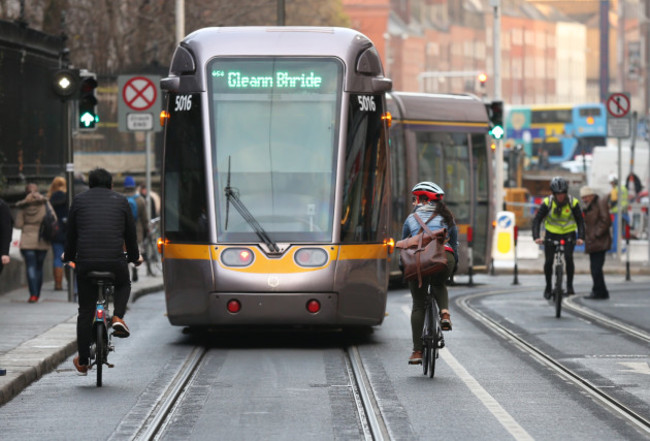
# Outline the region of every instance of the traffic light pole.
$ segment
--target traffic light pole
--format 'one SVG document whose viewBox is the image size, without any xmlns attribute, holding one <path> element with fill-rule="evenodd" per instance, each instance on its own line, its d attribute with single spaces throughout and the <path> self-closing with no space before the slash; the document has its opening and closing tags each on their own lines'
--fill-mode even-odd
<svg viewBox="0 0 650 441">
<path fill-rule="evenodd" d="M 66 134 L 66 180 L 68 211 L 72 204 L 74 184 L 74 155 L 72 131 L 72 122 L 74 119 L 72 115 L 76 101 L 74 100 L 69 100 L 65 101 L 66 109 L 64 113 L 65 117 L 64 126 Z M 67 285 L 68 291 L 68 302 L 75 302 L 74 293 L 75 281 L 76 279 L 73 268 L 67 266 L 65 270 L 68 275 L 68 281 Z"/>
<path fill-rule="evenodd" d="M 500 0 L 490 0 L 490 4 L 493 8 L 493 39 L 494 87 L 494 100 L 501 100 L 501 75 L 500 71 L 501 63 L 500 33 L 501 29 L 501 21 Z M 495 160 L 495 209 L 497 213 L 503 209 L 503 185 L 504 181 L 503 168 L 503 136 L 499 139 L 496 139 Z"/>
</svg>

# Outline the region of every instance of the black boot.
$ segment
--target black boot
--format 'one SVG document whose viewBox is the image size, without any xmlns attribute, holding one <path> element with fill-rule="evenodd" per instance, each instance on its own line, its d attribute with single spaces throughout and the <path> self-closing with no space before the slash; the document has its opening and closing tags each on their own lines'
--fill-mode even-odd
<svg viewBox="0 0 650 441">
<path fill-rule="evenodd" d="M 137 268 L 133 267 L 132 270 L 132 282 L 137 282 L 138 280 L 138 273 Z"/>
</svg>

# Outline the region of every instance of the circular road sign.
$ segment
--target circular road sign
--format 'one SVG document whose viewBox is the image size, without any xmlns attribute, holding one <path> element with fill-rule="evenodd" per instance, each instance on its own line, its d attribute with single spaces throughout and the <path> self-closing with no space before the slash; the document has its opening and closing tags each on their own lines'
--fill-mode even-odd
<svg viewBox="0 0 650 441">
<path fill-rule="evenodd" d="M 157 89 L 154 83 L 149 78 L 139 76 L 141 77 L 133 77 L 126 82 L 122 90 L 122 97 L 126 105 L 130 108 L 136 111 L 144 111 L 150 108 L 156 103 L 157 95 Z"/>
<path fill-rule="evenodd" d="M 614 117 L 623 117 L 627 115 L 630 110 L 630 99 L 628 95 L 621 93 L 612 93 L 608 98 L 606 103 L 609 114 Z"/>
</svg>

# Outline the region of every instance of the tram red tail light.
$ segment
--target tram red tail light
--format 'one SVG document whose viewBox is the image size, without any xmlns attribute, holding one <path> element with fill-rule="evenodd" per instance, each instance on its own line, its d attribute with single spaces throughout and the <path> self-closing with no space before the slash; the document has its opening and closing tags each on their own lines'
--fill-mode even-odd
<svg viewBox="0 0 650 441">
<path fill-rule="evenodd" d="M 238 313 L 241 309 L 241 304 L 238 300 L 232 299 L 228 301 L 227 306 L 227 310 L 231 313 Z"/>
<path fill-rule="evenodd" d="M 251 250 L 244 248 L 231 248 L 224 250 L 221 256 L 221 261 L 227 266 L 241 267 L 250 265 L 254 259 L 254 254 Z"/>
<path fill-rule="evenodd" d="M 314 314 L 320 311 L 321 307 L 321 305 L 319 301 L 315 299 L 312 299 L 307 302 L 306 307 L 309 312 L 313 314 Z"/>
<path fill-rule="evenodd" d="M 467 228 L 467 240 L 468 244 L 472 244 L 473 240 L 473 229 L 471 226 Z"/>
</svg>

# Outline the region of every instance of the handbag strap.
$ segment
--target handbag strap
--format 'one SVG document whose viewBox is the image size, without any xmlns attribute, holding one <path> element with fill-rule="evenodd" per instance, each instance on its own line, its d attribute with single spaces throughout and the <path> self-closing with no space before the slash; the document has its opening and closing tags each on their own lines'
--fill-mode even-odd
<svg viewBox="0 0 650 441">
<path fill-rule="evenodd" d="M 413 213 L 415 218 L 419 224 L 420 224 L 421 228 L 418 234 L 424 230 L 430 237 L 433 234 L 427 225 L 436 215 L 435 211 L 432 214 L 426 222 L 426 223 L 422 221 L 422 220 L 417 213 Z"/>
</svg>

